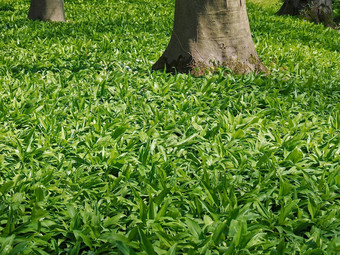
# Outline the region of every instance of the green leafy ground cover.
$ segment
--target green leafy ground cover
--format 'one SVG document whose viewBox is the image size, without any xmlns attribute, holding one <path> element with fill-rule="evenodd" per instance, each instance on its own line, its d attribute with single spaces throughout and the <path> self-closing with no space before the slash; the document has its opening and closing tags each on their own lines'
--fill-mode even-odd
<svg viewBox="0 0 340 255">
<path fill-rule="evenodd" d="M 27 20 L 28 1 L 1 1 L 0 10 L 0 254 L 337 254 L 340 250 L 340 131 L 340 73 L 339 32 L 293 18 L 274 16 L 279 4 L 264 6 L 248 2 L 248 10 L 254 39 L 259 55 L 271 72 L 269 76 L 234 76 L 222 69 L 215 74 L 197 78 L 181 74 L 173 76 L 158 72 L 152 73 L 150 69 L 167 45 L 172 29 L 173 3 L 157 0 L 131 1 L 66 1 L 67 24 L 53 24 Z"/>
</svg>

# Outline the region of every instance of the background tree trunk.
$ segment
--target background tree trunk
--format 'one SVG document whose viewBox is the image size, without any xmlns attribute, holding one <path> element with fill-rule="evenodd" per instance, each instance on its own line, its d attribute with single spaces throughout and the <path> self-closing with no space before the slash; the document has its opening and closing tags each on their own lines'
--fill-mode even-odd
<svg viewBox="0 0 340 255">
<path fill-rule="evenodd" d="M 332 4 L 332 0 L 285 0 L 283 5 L 277 14 L 282 15 L 291 15 L 293 16 L 300 15 L 309 20 L 316 23 L 322 23 L 326 26 L 332 27 L 334 26 L 333 17 Z"/>
<path fill-rule="evenodd" d="M 65 20 L 64 7 L 64 1 L 62 0 L 31 0 L 31 3 L 29 13 L 29 18 L 33 20 L 40 19 L 40 20 L 49 21 L 59 21 L 64 22 Z"/>
<path fill-rule="evenodd" d="M 266 72 L 266 69 L 259 59 L 252 40 L 248 19 L 245 0 L 176 0 L 175 5 L 175 15 L 173 32 L 168 47 L 158 61 L 153 65 L 153 69 L 157 70 L 166 68 L 168 72 L 189 72 L 195 75 L 204 75 L 207 69 L 211 70 L 222 65 L 226 66 L 236 73 L 240 74 L 252 71 L 259 72 Z"/>
</svg>

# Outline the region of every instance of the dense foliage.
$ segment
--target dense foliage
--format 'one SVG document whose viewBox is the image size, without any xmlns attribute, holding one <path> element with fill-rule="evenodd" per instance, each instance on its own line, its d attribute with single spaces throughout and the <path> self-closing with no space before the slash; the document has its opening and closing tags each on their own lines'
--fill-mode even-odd
<svg viewBox="0 0 340 255">
<path fill-rule="evenodd" d="M 248 7 L 253 36 L 260 57 L 272 73 L 268 76 L 235 76 L 221 68 L 216 74 L 198 78 L 180 74 L 172 76 L 161 72 L 151 73 L 150 68 L 166 47 L 172 29 L 173 3 L 160 0 L 102 0 L 66 1 L 68 23 L 53 24 L 27 20 L 28 1 L 1 1 L 0 10 L 0 254 L 272 254 L 335 254 L 340 251 L 340 193 L 340 73 L 339 32 L 290 17 L 278 17 L 274 14 L 281 3 L 252 1 Z"/>
</svg>

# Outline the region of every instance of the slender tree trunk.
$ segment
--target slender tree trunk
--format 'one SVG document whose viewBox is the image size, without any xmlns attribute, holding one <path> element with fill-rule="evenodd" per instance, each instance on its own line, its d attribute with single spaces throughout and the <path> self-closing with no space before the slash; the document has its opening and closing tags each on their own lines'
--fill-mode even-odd
<svg viewBox="0 0 340 255">
<path fill-rule="evenodd" d="M 174 26 L 171 39 L 167 48 L 158 61 L 153 65 L 153 69 L 157 70 L 166 68 L 168 72 L 189 72 L 195 75 L 203 75 L 208 70 L 213 70 L 218 66 L 224 65 L 228 67 L 238 74 L 247 73 L 252 71 L 259 72 L 266 72 L 266 69 L 259 59 L 252 40 L 248 19 L 245 0 L 176 0 L 175 5 L 175 11 Z"/>
<path fill-rule="evenodd" d="M 291 15 L 293 16 L 300 15 L 310 21 L 317 23 L 321 23 L 327 26 L 332 27 L 334 26 L 333 17 L 332 4 L 332 0 L 285 0 L 284 3 L 278 13 L 280 15 Z"/>
<path fill-rule="evenodd" d="M 54 22 L 55 21 L 59 21 L 64 22 L 65 20 L 64 7 L 64 1 L 62 0 L 31 0 L 31 3 L 29 13 L 29 18 L 33 20 L 39 19 L 41 20 Z"/>
</svg>

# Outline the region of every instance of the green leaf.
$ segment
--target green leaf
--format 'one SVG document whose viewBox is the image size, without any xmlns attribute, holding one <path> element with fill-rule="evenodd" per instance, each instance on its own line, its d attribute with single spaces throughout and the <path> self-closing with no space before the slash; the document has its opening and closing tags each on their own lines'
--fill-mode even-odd
<svg viewBox="0 0 340 255">
<path fill-rule="evenodd" d="M 312 220 L 313 220 L 317 210 L 315 201 L 310 197 L 308 197 L 308 210 L 311 216 Z"/>
<path fill-rule="evenodd" d="M 80 250 L 80 246 L 81 242 L 79 241 L 78 240 L 72 249 L 70 253 L 70 255 L 78 255 Z"/>
<path fill-rule="evenodd" d="M 235 243 L 233 240 L 232 242 L 227 250 L 224 254 L 229 255 L 230 255 L 234 254 L 235 248 Z"/>
<path fill-rule="evenodd" d="M 10 188 L 13 187 L 14 183 L 14 181 L 9 181 L 7 182 L 2 185 L 1 184 L 0 191 L 2 194 L 3 194 L 7 193 Z"/>
<path fill-rule="evenodd" d="M 177 254 L 176 250 L 177 252 L 177 243 L 174 244 L 174 245 L 170 247 L 171 248 L 167 251 L 166 255 L 176 255 Z"/>
<path fill-rule="evenodd" d="M 233 135 L 234 140 L 235 139 L 238 139 L 243 138 L 245 134 L 243 130 L 242 129 L 238 129 Z"/>
<path fill-rule="evenodd" d="M 284 255 L 285 253 L 285 241 L 286 240 L 282 239 L 279 244 L 277 248 L 277 251 L 279 255 Z"/>
<path fill-rule="evenodd" d="M 117 246 L 120 251 L 125 255 L 131 255 L 135 254 L 133 250 L 127 246 L 124 242 L 119 241 L 115 242 L 117 243 Z"/>
<path fill-rule="evenodd" d="M 150 241 L 145 234 L 140 228 L 138 228 L 138 232 L 140 237 L 141 243 L 144 249 L 148 255 L 156 255 L 156 254 L 152 245 Z"/>
<path fill-rule="evenodd" d="M 114 139 L 115 139 L 121 136 L 128 128 L 129 127 L 124 125 L 122 126 L 121 126 L 116 129 L 115 130 L 111 137 Z"/>
<path fill-rule="evenodd" d="M 226 231 L 226 222 L 221 222 L 223 223 L 219 223 L 213 233 L 212 238 L 213 242 L 216 244 L 220 243 L 219 242 L 219 240 L 223 232 Z"/>
<path fill-rule="evenodd" d="M 26 242 L 22 242 L 16 245 L 8 254 L 8 255 L 12 255 L 21 254 L 24 250 L 25 252 L 27 245 L 28 247 L 29 242 L 27 240 Z"/>
<path fill-rule="evenodd" d="M 168 199 L 166 199 L 164 203 L 161 207 L 157 213 L 156 218 L 154 219 L 159 220 L 166 215 L 166 212 L 170 203 L 170 200 Z"/>
<path fill-rule="evenodd" d="M 303 154 L 300 149 L 295 148 L 287 157 L 286 160 L 289 161 L 293 161 L 291 162 L 296 163 L 298 162 L 303 158 Z"/>
<path fill-rule="evenodd" d="M 73 232 L 77 240 L 79 239 L 79 236 L 85 244 L 92 250 L 93 249 L 92 245 L 92 241 L 91 241 L 90 237 L 78 230 L 73 230 Z"/>
<path fill-rule="evenodd" d="M 129 239 L 123 235 L 112 232 L 108 233 L 106 233 L 100 236 L 100 239 L 107 241 L 111 243 L 120 242 L 124 244 L 129 244 Z"/>
<path fill-rule="evenodd" d="M 169 188 L 166 188 L 162 190 L 154 199 L 154 203 L 158 205 L 159 205 L 163 202 L 165 197 L 169 194 L 170 190 Z"/>
<path fill-rule="evenodd" d="M 185 221 L 191 234 L 195 237 L 195 239 L 199 240 L 201 235 L 202 235 L 202 231 L 198 224 L 193 220 L 189 218 L 186 218 Z"/>
<path fill-rule="evenodd" d="M 233 238 L 233 243 L 234 243 L 236 247 L 238 247 L 244 237 L 246 236 L 247 232 L 247 224 L 246 220 L 242 219 L 238 219 L 240 220 L 232 220 L 229 227 L 229 231 L 228 235 Z"/>
<path fill-rule="evenodd" d="M 44 200 L 44 192 L 42 188 L 41 187 L 37 187 L 36 189 L 35 187 L 35 191 L 36 201 L 39 202 Z"/>
<path fill-rule="evenodd" d="M 295 200 L 288 202 L 288 204 L 282 204 L 280 212 L 278 222 L 280 225 L 284 224 L 285 220 L 287 217 L 292 211 L 296 206 L 298 202 L 298 200 Z"/>
<path fill-rule="evenodd" d="M 106 218 L 104 221 L 103 227 L 104 226 L 105 228 L 109 228 L 108 227 L 116 224 L 124 217 L 126 216 L 122 213 L 118 213 L 118 214 L 111 218 Z"/>
<path fill-rule="evenodd" d="M 12 245 L 14 241 L 15 237 L 14 233 L 13 235 L 10 236 L 5 238 L 6 239 L 2 240 L 1 239 L 0 254 L 8 254 L 12 249 Z"/>
</svg>

